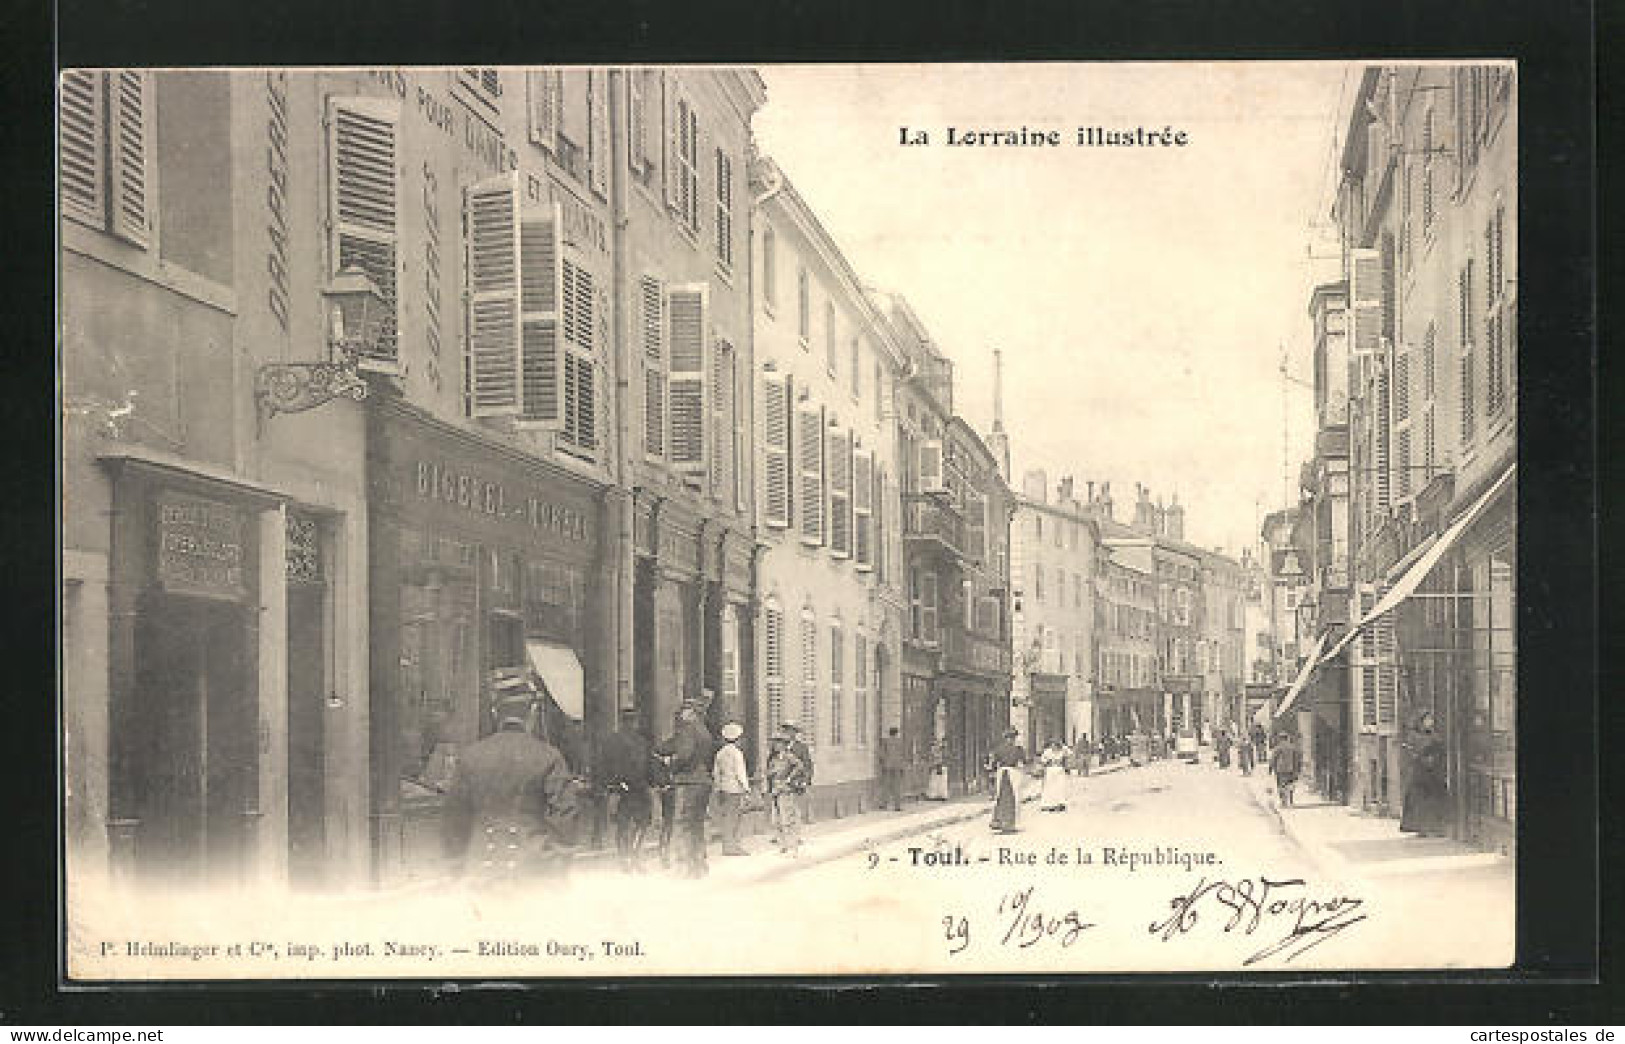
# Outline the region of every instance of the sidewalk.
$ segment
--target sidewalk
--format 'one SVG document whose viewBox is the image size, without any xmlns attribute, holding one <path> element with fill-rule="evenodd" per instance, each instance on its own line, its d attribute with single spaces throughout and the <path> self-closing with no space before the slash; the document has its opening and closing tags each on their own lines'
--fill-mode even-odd
<svg viewBox="0 0 1625 1044">
<path fill-rule="evenodd" d="M 1398 818 L 1369 815 L 1356 808 L 1323 799 L 1300 783 L 1292 806 L 1283 808 L 1279 805 L 1273 777 L 1262 771 L 1244 779 L 1254 802 L 1274 816 L 1290 838 L 1306 851 L 1323 871 L 1365 878 L 1473 870 L 1505 872 L 1510 881 L 1513 870 L 1513 861 L 1494 852 L 1484 852 L 1464 842 L 1447 838 L 1426 838 L 1400 831 Z"/>
</svg>

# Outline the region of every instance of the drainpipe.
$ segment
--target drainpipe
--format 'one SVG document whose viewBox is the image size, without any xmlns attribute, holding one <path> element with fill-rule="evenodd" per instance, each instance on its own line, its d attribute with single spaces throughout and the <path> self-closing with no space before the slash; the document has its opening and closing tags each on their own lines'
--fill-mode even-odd
<svg viewBox="0 0 1625 1044">
<path fill-rule="evenodd" d="M 626 244 L 627 214 L 626 196 L 627 144 L 620 102 L 629 89 L 624 71 L 606 70 L 606 77 L 619 81 L 620 90 L 609 90 L 605 114 L 610 126 L 611 157 L 610 162 L 612 278 L 616 302 L 614 366 L 616 434 L 613 480 L 616 488 L 610 499 L 616 515 L 614 557 L 616 720 L 609 727 L 617 729 L 619 709 L 633 705 L 633 640 L 635 559 L 633 474 L 630 375 L 631 362 L 629 304 L 634 298 L 627 284 Z"/>
</svg>

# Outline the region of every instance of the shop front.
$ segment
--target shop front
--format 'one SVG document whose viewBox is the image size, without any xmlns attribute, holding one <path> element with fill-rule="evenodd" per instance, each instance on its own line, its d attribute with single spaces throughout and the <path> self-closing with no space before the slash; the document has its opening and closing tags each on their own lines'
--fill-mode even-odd
<svg viewBox="0 0 1625 1044">
<path fill-rule="evenodd" d="M 398 401 L 377 403 L 369 420 L 369 470 L 372 691 L 372 837 L 375 872 L 382 881 L 422 873 L 439 866 L 439 813 L 460 751 L 493 730 L 492 681 L 507 674 L 526 676 L 543 696 L 540 728 L 578 773 L 587 771 L 591 737 L 614 727 L 612 591 L 602 583 L 602 488 L 587 479 L 426 415 Z"/>
</svg>

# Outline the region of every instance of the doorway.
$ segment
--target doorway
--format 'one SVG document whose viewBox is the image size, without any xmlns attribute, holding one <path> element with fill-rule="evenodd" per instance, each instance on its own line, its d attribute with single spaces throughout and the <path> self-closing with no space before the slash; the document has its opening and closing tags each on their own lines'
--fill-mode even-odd
<svg viewBox="0 0 1625 1044">
<path fill-rule="evenodd" d="M 315 888 L 324 884 L 326 868 L 325 711 L 328 689 L 327 609 L 326 586 L 319 583 L 290 583 L 287 589 L 287 735 L 289 883 L 296 888 Z"/>
<path fill-rule="evenodd" d="M 258 814 L 257 694 L 248 610 L 237 604 L 169 595 L 157 596 L 141 616 L 137 656 L 137 683 L 123 743 L 129 745 L 139 830 L 136 856 L 144 871 L 175 879 L 215 880 L 239 876 L 245 868 Z"/>
</svg>

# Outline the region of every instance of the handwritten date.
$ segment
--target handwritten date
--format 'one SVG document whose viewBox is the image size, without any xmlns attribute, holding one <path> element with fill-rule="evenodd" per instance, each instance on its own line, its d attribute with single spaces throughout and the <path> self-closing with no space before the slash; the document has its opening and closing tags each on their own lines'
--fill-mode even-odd
<svg viewBox="0 0 1625 1044">
<path fill-rule="evenodd" d="M 1048 940 L 1057 941 L 1063 949 L 1072 946 L 1085 931 L 1096 925 L 1086 920 L 1076 908 L 1066 908 L 1050 913 L 1035 897 L 1035 885 L 1002 895 L 995 911 L 995 935 L 1001 927 L 1003 935 L 997 935 L 998 945 L 1015 949 L 1029 949 Z M 962 953 L 972 945 L 974 935 L 970 918 L 959 914 L 951 914 L 943 917 L 944 936 L 951 956 Z"/>
</svg>

